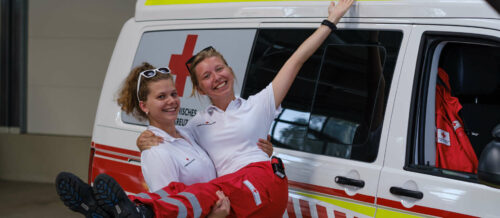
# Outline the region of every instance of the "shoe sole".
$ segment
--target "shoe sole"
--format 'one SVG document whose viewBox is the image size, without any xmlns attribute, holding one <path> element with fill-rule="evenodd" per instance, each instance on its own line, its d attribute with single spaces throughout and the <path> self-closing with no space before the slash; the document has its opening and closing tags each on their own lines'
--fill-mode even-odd
<svg viewBox="0 0 500 218">
<path fill-rule="evenodd" d="M 112 217 L 125 218 L 129 218 L 140 217 L 136 211 L 136 205 L 131 201 L 118 183 L 112 177 L 105 174 L 99 174 L 94 181 L 94 187 L 93 185 L 94 194 L 97 204 L 107 212 L 114 215 Z"/>
<path fill-rule="evenodd" d="M 72 210 L 83 214 L 89 218 L 108 218 L 109 216 L 105 211 L 98 207 L 95 201 L 91 198 L 92 192 L 92 188 L 76 176 L 70 173 L 62 172 L 57 176 L 56 181 L 56 190 L 60 198 L 66 206 Z"/>
</svg>

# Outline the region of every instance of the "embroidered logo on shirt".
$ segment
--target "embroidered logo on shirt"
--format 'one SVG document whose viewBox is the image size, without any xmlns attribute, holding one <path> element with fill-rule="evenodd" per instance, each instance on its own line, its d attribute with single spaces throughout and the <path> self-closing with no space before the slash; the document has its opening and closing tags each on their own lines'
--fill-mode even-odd
<svg viewBox="0 0 500 218">
<path fill-rule="evenodd" d="M 195 158 L 193 158 L 190 162 L 188 157 L 187 159 L 186 157 L 187 162 L 188 160 L 189 162 L 184 165 L 184 167 L 186 167 L 191 164 L 191 163 L 195 161 Z"/>
<path fill-rule="evenodd" d="M 450 140 L 450 136 L 448 132 L 444 130 L 440 129 L 438 129 L 437 132 L 437 139 L 438 143 L 439 143 L 449 146 L 451 145 Z"/>
<path fill-rule="evenodd" d="M 210 122 L 206 121 L 205 123 L 198 124 L 197 127 L 202 126 L 208 125 L 212 125 L 216 123 L 216 121 Z"/>
</svg>

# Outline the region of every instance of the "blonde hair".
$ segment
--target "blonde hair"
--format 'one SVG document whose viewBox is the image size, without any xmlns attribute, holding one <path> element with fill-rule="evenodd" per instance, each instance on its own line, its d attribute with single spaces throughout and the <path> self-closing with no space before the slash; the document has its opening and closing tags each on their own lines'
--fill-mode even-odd
<svg viewBox="0 0 500 218">
<path fill-rule="evenodd" d="M 210 46 L 205 49 L 204 49 L 199 52 L 194 56 L 193 55 L 191 63 L 189 66 L 188 70 L 190 74 L 190 78 L 192 83 L 193 88 L 190 97 L 194 96 L 198 91 L 198 89 L 200 89 L 198 80 L 195 69 L 198 64 L 207 58 L 214 57 L 219 57 L 227 67 L 229 67 L 223 55 L 214 48 Z M 230 67 L 230 70 L 234 77 L 234 73 Z"/>
<path fill-rule="evenodd" d="M 149 83 L 167 79 L 174 81 L 171 74 L 158 73 L 154 76 L 150 78 L 142 77 L 140 85 L 139 92 L 137 92 L 137 84 L 138 78 L 141 72 L 152 69 L 156 68 L 147 62 L 143 62 L 142 64 L 132 69 L 131 71 L 125 80 L 120 90 L 118 95 L 117 102 L 121 109 L 127 113 L 131 114 L 139 120 L 143 120 L 147 119 L 147 114 L 140 108 L 139 101 L 146 101 L 149 93 Z"/>
</svg>

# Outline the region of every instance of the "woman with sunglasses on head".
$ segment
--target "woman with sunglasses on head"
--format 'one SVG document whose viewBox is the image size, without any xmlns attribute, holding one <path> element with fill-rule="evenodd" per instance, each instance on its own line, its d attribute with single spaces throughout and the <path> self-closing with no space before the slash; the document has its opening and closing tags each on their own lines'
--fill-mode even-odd
<svg viewBox="0 0 500 218">
<path fill-rule="evenodd" d="M 146 62 L 132 70 L 126 79 L 120 92 L 117 101 L 123 110 L 140 120 L 149 120 L 148 130 L 167 139 L 160 145 L 141 153 L 141 166 L 144 177 L 151 191 L 157 191 L 173 182 L 183 183 L 173 185 L 169 193 L 174 194 L 176 189 L 196 183 L 208 182 L 216 177 L 215 169 L 212 161 L 203 149 L 195 143 L 189 132 L 180 127 L 176 127 L 175 123 L 179 111 L 180 101 L 169 68 L 155 68 Z M 65 204 L 73 210 L 89 215 L 105 216 L 107 213 L 101 207 L 97 207 L 92 193 L 88 193 L 92 188 L 70 173 L 61 173 L 56 180 L 57 190 Z M 212 208 L 209 217 L 224 217 L 229 214 L 229 200 L 221 191 L 213 192 L 219 199 Z M 68 192 L 69 184 L 73 184 L 87 199 L 76 202 Z M 261 139 L 258 145 L 270 156 L 272 152 L 272 144 L 268 141 Z M 87 205 L 88 211 L 82 204 Z"/>
<path fill-rule="evenodd" d="M 149 120 L 148 130 L 165 138 L 165 142 L 147 151 L 141 153 L 141 165 L 144 177 L 151 191 L 157 191 L 174 181 L 180 183 L 171 187 L 168 194 L 176 194 L 176 189 L 181 189 L 186 185 L 207 182 L 217 177 L 212 161 L 203 149 L 195 143 L 189 132 L 180 127 L 175 126 L 180 106 L 180 102 L 173 78 L 168 68 L 156 68 L 145 62 L 134 68 L 127 77 L 119 94 L 117 101 L 123 110 L 140 120 Z M 116 208 L 98 206 L 96 200 L 100 199 L 103 204 L 105 199 L 94 197 L 94 193 L 104 186 L 94 186 L 95 191 L 73 174 L 64 172 L 59 174 L 56 180 L 57 191 L 64 203 L 73 210 L 84 214 L 89 217 L 121 216 L 113 213 Z M 226 217 L 229 213 L 229 199 L 220 191 L 214 191 L 213 195 L 218 198 L 207 217 Z M 106 175 L 99 175 L 94 184 L 100 184 L 105 180 L 114 184 L 115 182 L 112 178 Z M 272 145 L 266 141 L 261 144 L 272 151 Z M 136 205 L 130 204 L 122 208 L 124 212 Z M 122 198 L 128 198 L 123 191 L 117 186 Z M 147 208 L 141 208 L 147 213 Z"/>
</svg>

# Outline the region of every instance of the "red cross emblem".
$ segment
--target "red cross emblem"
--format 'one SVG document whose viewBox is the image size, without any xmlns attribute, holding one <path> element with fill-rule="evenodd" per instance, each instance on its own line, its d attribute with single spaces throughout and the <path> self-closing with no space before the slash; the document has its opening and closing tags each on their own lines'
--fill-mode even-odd
<svg viewBox="0 0 500 218">
<path fill-rule="evenodd" d="M 179 97 L 183 97 L 185 83 L 188 76 L 189 76 L 189 72 L 185 64 L 186 61 L 193 56 L 194 49 L 197 39 L 198 35 L 188 35 L 186 40 L 182 54 L 172 54 L 169 63 L 169 67 L 172 71 L 172 73 L 176 75 L 175 84 Z"/>
</svg>

